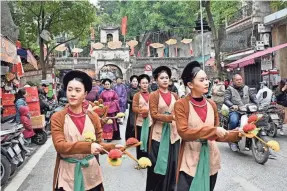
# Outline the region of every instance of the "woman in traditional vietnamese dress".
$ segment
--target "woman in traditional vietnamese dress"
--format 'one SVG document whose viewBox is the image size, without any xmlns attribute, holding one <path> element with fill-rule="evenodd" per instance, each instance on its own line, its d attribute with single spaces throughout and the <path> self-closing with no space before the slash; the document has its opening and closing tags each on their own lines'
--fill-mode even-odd
<svg viewBox="0 0 287 191">
<path fill-rule="evenodd" d="M 69 104 L 62 110 L 52 115 L 51 122 L 51 131 L 53 143 L 57 153 L 56 165 L 55 166 L 53 184 L 53 190 L 58 191 L 101 191 L 103 188 L 103 178 L 100 166 L 94 155 L 98 155 L 99 153 L 103 153 L 103 148 L 109 151 L 110 149 L 115 148 L 115 144 L 105 144 L 102 140 L 102 130 L 100 120 L 98 115 L 86 109 L 83 104 L 85 97 L 92 87 L 92 82 L 90 77 L 86 73 L 79 71 L 71 71 L 64 76 L 63 83 L 66 91 Z M 85 133 L 94 134 L 96 138 L 96 142 L 85 142 Z"/>
<path fill-rule="evenodd" d="M 102 99 L 104 104 L 104 105 L 109 107 L 107 117 L 115 117 L 120 110 L 119 103 L 119 98 L 117 94 L 114 90 L 111 89 L 112 80 L 108 79 L 103 79 L 102 82 L 104 85 L 104 90 L 100 95 L 100 99 Z M 113 140 L 119 140 L 121 139 L 120 134 L 119 124 L 118 124 L 116 119 L 112 119 L 114 123 L 110 124 L 105 124 L 103 127 L 103 138 L 109 142 Z"/>
<path fill-rule="evenodd" d="M 152 163 L 152 167 L 148 168 L 146 191 L 175 191 L 176 187 L 176 180 L 175 176 L 176 172 L 179 148 L 180 144 L 180 138 L 177 132 L 176 125 L 174 119 L 174 105 L 177 99 L 178 99 L 177 95 L 173 93 L 168 90 L 169 80 L 171 77 L 171 69 L 165 66 L 162 66 L 155 69 L 153 76 L 159 85 L 159 89 L 154 92 L 150 94 L 149 102 L 149 106 L 150 112 L 153 122 L 150 132 L 149 145 L 149 157 Z"/>
<path fill-rule="evenodd" d="M 142 157 L 148 157 L 148 146 L 149 130 L 152 123 L 152 121 L 151 117 L 149 113 L 149 94 L 148 90 L 150 79 L 149 75 L 143 74 L 138 77 L 138 80 L 140 88 L 140 92 L 136 93 L 133 98 L 132 110 L 135 114 L 135 137 L 142 142 L 141 146 L 137 148 L 136 152 L 137 156 L 138 159 Z"/>
<path fill-rule="evenodd" d="M 209 81 L 205 73 L 202 69 L 201 71 L 200 64 L 195 61 L 188 64 L 184 69 L 181 77 L 185 85 L 189 88 L 191 93 L 184 98 L 178 100 L 175 104 L 175 119 L 178 133 L 182 139 L 179 156 L 177 175 L 177 191 L 213 191 L 216 182 L 218 171 L 220 168 L 220 154 L 215 141 L 226 142 L 234 142 L 239 140 L 239 132 L 229 132 L 219 126 L 218 114 L 216 105 L 214 101 L 204 98 L 204 94 L 208 93 L 209 85 Z"/>
<path fill-rule="evenodd" d="M 127 102 L 130 106 L 129 107 L 129 114 L 126 127 L 125 138 L 126 140 L 130 138 L 135 136 L 135 116 L 133 112 L 132 113 L 133 102 L 133 98 L 136 93 L 139 92 L 138 83 L 138 76 L 134 75 L 130 77 L 131 86 L 129 90 L 128 91 Z"/>
</svg>

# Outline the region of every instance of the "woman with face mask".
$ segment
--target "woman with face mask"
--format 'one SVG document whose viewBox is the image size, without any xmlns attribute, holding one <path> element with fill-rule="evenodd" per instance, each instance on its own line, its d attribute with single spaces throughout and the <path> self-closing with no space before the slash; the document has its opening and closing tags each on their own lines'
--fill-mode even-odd
<svg viewBox="0 0 287 191">
<path fill-rule="evenodd" d="M 95 157 L 98 154 L 103 153 L 103 149 L 109 150 L 116 147 L 114 144 L 105 144 L 102 140 L 102 130 L 100 120 L 97 114 L 85 109 L 83 103 L 87 94 L 92 89 L 92 80 L 86 73 L 79 71 L 71 71 L 64 76 L 63 80 L 64 88 L 65 88 L 68 101 L 68 105 L 62 110 L 53 114 L 51 121 L 51 131 L 53 143 L 57 153 L 56 165 L 55 165 L 53 185 L 53 190 L 60 191 L 68 190 L 83 191 L 88 190 L 95 191 L 99 191 L 103 189 L 103 178 L 100 166 Z M 84 134 L 88 132 L 96 135 L 96 142 L 85 142 Z"/>
<path fill-rule="evenodd" d="M 175 93 L 168 91 L 169 80 L 171 76 L 171 69 L 165 66 L 160 66 L 154 70 L 153 75 L 154 79 L 158 82 L 159 89 L 154 92 L 150 93 L 149 104 L 150 114 L 153 120 L 153 124 L 150 130 L 149 147 L 149 157 L 152 163 L 152 167 L 148 168 L 146 191 L 175 191 L 175 176 L 177 165 L 177 160 L 179 149 L 180 142 L 180 138 L 177 132 L 176 127 L 174 113 L 174 105 L 178 97 Z"/>
<path fill-rule="evenodd" d="M 143 143 L 140 147 L 137 147 L 137 158 L 146 157 L 148 156 L 148 144 L 149 130 L 152 123 L 152 121 L 151 117 L 149 113 L 149 94 L 148 90 L 150 79 L 149 75 L 143 74 L 138 77 L 138 80 L 140 88 L 140 92 L 136 93 L 133 98 L 132 110 L 135 114 L 135 137 Z"/>
<path fill-rule="evenodd" d="M 116 92 L 112 89 L 111 88 L 112 80 L 108 79 L 103 79 L 102 82 L 104 86 L 104 91 L 101 93 L 99 98 L 102 99 L 105 106 L 109 106 L 107 117 L 115 117 L 120 110 L 119 103 L 119 98 Z M 121 139 L 120 134 L 119 124 L 118 124 L 116 119 L 112 119 L 114 123 L 110 124 L 105 124 L 103 127 L 103 138 L 109 142 L 110 142 L 114 139 L 115 140 L 119 140 Z"/>
<path fill-rule="evenodd" d="M 126 127 L 125 138 L 126 140 L 132 137 L 135 137 L 135 116 L 133 112 L 132 113 L 133 102 L 133 98 L 136 93 L 139 92 L 138 83 L 138 76 L 134 75 L 130 77 L 130 83 L 131 83 L 130 87 L 128 91 L 127 102 L 130 106 L 129 107 L 129 114 Z"/>
<path fill-rule="evenodd" d="M 208 91 L 209 85 L 209 81 L 205 72 L 200 68 L 200 64 L 196 61 L 195 61 L 188 64 L 184 69 L 181 77 L 184 83 L 190 90 L 190 94 L 175 103 L 175 119 L 178 133 L 182 139 L 179 156 L 177 172 L 177 191 L 211 191 L 214 189 L 217 177 L 218 170 L 220 169 L 220 154 L 215 141 L 228 142 L 234 142 L 239 140 L 239 132 L 229 132 L 219 126 L 219 121 L 217 109 L 215 102 L 211 100 L 207 100 L 204 96 Z"/>
</svg>

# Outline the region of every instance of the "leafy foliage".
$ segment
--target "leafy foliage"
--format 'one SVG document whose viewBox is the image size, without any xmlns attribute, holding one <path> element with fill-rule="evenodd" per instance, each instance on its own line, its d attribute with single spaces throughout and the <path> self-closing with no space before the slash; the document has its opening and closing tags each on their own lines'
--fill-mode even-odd
<svg viewBox="0 0 287 191">
<path fill-rule="evenodd" d="M 172 34 L 175 33 L 180 36 L 186 36 L 192 33 L 195 22 L 194 22 L 197 17 L 198 6 L 198 2 L 188 1 L 183 2 L 167 1 L 116 1 L 111 2 L 105 1 L 100 1 L 99 4 L 100 13 L 99 15 L 105 23 L 120 25 L 122 17 L 127 16 L 128 18 L 128 30 L 127 38 L 133 38 L 148 31 L 168 31 Z"/>
<path fill-rule="evenodd" d="M 84 1 L 24 1 L 10 2 L 12 16 L 16 25 L 20 27 L 20 32 L 19 39 L 21 40 L 23 47 L 28 47 L 36 50 L 40 55 L 40 60 L 42 68 L 45 70 L 45 64 L 47 63 L 47 59 L 49 55 L 57 45 L 55 37 L 60 35 L 67 34 L 67 38 L 58 43 L 64 43 L 70 40 L 79 39 L 79 42 L 88 42 L 89 30 L 90 25 L 96 22 L 95 7 L 86 0 Z M 49 42 L 44 42 L 39 36 L 43 30 L 49 31 L 53 40 Z M 50 47 L 47 57 L 44 59 L 43 50 L 44 43 Z"/>
</svg>

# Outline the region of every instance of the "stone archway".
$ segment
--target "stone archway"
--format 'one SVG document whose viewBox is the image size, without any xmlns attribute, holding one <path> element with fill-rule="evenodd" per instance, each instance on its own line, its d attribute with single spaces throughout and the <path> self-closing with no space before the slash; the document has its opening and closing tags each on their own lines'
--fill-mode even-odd
<svg viewBox="0 0 287 191">
<path fill-rule="evenodd" d="M 117 77 L 119 77 L 123 78 L 123 73 L 120 67 L 117 66 L 112 64 L 109 64 L 105 65 L 99 70 L 99 74 L 98 75 L 100 79 L 108 78 L 112 80 L 116 80 Z"/>
</svg>

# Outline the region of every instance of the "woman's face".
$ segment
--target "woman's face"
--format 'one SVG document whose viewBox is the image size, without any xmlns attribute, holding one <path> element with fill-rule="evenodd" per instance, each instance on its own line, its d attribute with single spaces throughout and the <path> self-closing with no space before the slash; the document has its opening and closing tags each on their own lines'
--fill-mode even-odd
<svg viewBox="0 0 287 191">
<path fill-rule="evenodd" d="M 138 85 L 138 80 L 135 78 L 133 78 L 131 83 L 134 88 L 136 88 Z"/>
<path fill-rule="evenodd" d="M 158 77 L 157 80 L 159 87 L 164 88 L 164 89 L 168 88 L 169 82 L 169 77 L 167 73 L 165 72 L 161 72 Z"/>
<path fill-rule="evenodd" d="M 110 89 L 111 85 L 112 84 L 108 81 L 107 80 L 104 84 L 105 89 Z"/>
<path fill-rule="evenodd" d="M 188 86 L 191 90 L 191 91 L 200 95 L 202 95 L 208 93 L 209 83 L 209 81 L 206 74 L 203 70 L 200 70 L 197 74 L 195 78 L 194 78 L 192 82 L 188 82 Z"/>
<path fill-rule="evenodd" d="M 77 106 L 81 104 L 84 100 L 87 94 L 87 92 L 85 90 L 83 83 L 76 80 L 72 80 L 68 83 L 67 87 L 67 91 L 66 92 L 69 104 L 72 106 Z"/>
<path fill-rule="evenodd" d="M 143 78 L 140 82 L 140 86 L 143 92 L 147 92 L 149 83 L 147 79 L 145 78 Z"/>
</svg>

